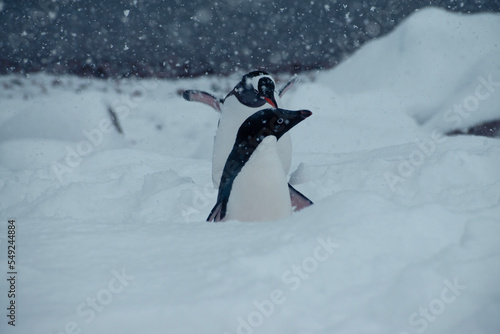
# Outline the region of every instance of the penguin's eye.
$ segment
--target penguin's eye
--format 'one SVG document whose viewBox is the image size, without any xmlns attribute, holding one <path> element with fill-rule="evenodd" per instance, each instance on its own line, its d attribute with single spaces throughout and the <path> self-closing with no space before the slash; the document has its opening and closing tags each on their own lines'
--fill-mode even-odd
<svg viewBox="0 0 500 334">
<path fill-rule="evenodd" d="M 279 118 L 277 121 L 277 124 L 281 124 L 285 121 L 284 120 L 283 118 Z"/>
</svg>

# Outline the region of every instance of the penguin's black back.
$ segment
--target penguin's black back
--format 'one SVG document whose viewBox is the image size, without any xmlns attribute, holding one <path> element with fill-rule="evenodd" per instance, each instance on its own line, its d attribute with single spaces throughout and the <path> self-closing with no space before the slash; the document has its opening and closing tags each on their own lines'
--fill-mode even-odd
<svg viewBox="0 0 500 334">
<path fill-rule="evenodd" d="M 226 214 L 226 208 L 234 180 L 255 150 L 265 137 L 272 135 L 278 139 L 293 127 L 313 113 L 307 110 L 302 110 L 294 111 L 276 108 L 270 108 L 258 111 L 246 119 L 239 128 L 233 148 L 226 161 L 220 183 L 219 188 L 217 203 L 210 214 L 207 220 L 211 221 L 218 218 L 219 221 L 224 218 Z"/>
</svg>

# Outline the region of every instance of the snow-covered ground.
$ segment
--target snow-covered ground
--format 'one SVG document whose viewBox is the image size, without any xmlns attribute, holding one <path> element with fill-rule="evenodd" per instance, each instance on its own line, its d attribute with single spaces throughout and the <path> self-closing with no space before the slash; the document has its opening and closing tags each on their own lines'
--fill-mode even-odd
<svg viewBox="0 0 500 334">
<path fill-rule="evenodd" d="M 316 204 L 284 220 L 261 223 L 204 223 L 217 195 L 211 184 L 211 151 L 218 115 L 206 105 L 186 102 L 178 94 L 179 89 L 196 88 L 224 94 L 237 82 L 241 72 L 230 78 L 210 77 L 180 81 L 125 80 L 109 81 L 44 75 L 0 77 L 0 216 L 3 221 L 0 234 L 2 333 L 391 333 L 500 333 L 500 139 L 467 136 L 443 137 L 444 132 L 500 117 L 500 15 L 486 14 L 464 16 L 429 8 L 413 15 L 388 36 L 372 42 L 335 69 L 305 76 L 283 99 L 284 108 L 308 108 L 315 114 L 291 130 L 294 149 L 291 182 Z M 8 326 L 7 220 L 16 219 L 16 328 Z M 110 122 L 109 107 L 117 113 L 124 135 L 120 135 Z"/>
</svg>

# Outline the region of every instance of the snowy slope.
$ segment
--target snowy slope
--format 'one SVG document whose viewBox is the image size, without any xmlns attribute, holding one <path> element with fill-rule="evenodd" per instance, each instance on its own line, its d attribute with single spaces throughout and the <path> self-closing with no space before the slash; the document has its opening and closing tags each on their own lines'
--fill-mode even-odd
<svg viewBox="0 0 500 334">
<path fill-rule="evenodd" d="M 177 95 L 178 89 L 195 88 L 224 93 L 237 81 L 238 76 L 175 81 L 133 80 L 105 81 L 42 75 L 0 77 L 0 166 L 1 268 L 7 268 L 7 219 L 17 220 L 17 314 L 15 330 L 2 314 L 1 333 L 397 333 L 497 333 L 500 329 L 500 244 L 500 139 L 467 136 L 443 137 L 442 132 L 500 116 L 500 39 L 500 16 L 489 14 L 463 16 L 428 8 L 412 16 L 390 35 L 372 42 L 336 69 L 304 78 L 283 100 L 286 108 L 308 108 L 315 114 L 291 131 L 294 149 L 291 181 L 316 204 L 284 220 L 261 223 L 230 222 L 215 224 L 203 222 L 215 202 L 216 192 L 211 186 L 211 148 L 218 115 L 204 105 L 186 102 Z M 8 285 L 5 278 L 0 279 L 1 306 L 6 315 Z M 124 135 L 117 134 L 107 111 L 110 106 L 118 115 Z M 453 110 L 454 104 L 464 104 L 463 115 Z"/>
</svg>

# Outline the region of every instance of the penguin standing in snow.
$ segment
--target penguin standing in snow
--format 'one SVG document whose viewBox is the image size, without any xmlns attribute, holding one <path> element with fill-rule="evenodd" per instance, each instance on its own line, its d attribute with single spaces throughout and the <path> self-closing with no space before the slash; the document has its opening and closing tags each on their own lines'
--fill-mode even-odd
<svg viewBox="0 0 500 334">
<path fill-rule="evenodd" d="M 290 215 L 292 211 L 292 203 L 287 180 L 287 175 L 284 170 L 278 152 L 278 142 L 290 129 L 312 114 L 309 110 L 303 110 L 293 111 L 275 108 L 271 108 L 258 111 L 246 119 L 239 128 L 235 141 L 224 165 L 219 187 L 217 201 L 206 221 L 221 221 L 227 219 L 233 219 L 243 221 L 260 221 L 281 219 Z"/>
<path fill-rule="evenodd" d="M 223 100 L 218 100 L 213 96 L 207 93 L 199 91 L 185 91 L 183 95 L 186 100 L 202 102 L 211 106 L 220 112 L 220 118 L 214 142 L 212 165 L 212 177 L 214 185 L 217 188 L 219 184 L 225 162 L 232 148 L 238 130 L 243 121 L 262 107 L 267 103 L 273 107 L 276 108 L 280 102 L 280 96 L 276 92 L 274 79 L 268 73 L 261 71 L 253 71 L 243 76 L 241 80 Z M 280 140 L 279 147 L 279 152 L 283 167 L 287 174 L 289 169 L 291 161 L 291 140 L 288 134 Z"/>
<path fill-rule="evenodd" d="M 220 100 L 208 93 L 194 90 L 188 90 L 184 91 L 183 96 L 186 100 L 200 102 L 209 105 L 221 113 L 219 123 L 214 141 L 214 146 L 212 164 L 212 177 L 215 188 L 219 187 L 224 166 L 235 140 L 237 132 L 243 121 L 253 114 L 267 103 L 273 107 L 278 109 L 280 102 L 280 97 L 294 85 L 296 77 L 293 78 L 281 89 L 279 95 L 276 91 L 276 85 L 274 79 L 267 73 L 263 71 L 253 71 L 243 76 L 241 80 L 225 98 Z M 287 176 L 291 162 L 291 138 L 287 132 L 279 139 L 277 153 L 280 159 L 284 171 Z M 297 210 L 299 210 L 312 204 L 312 202 L 290 185 L 288 185 L 293 207 Z"/>
</svg>

